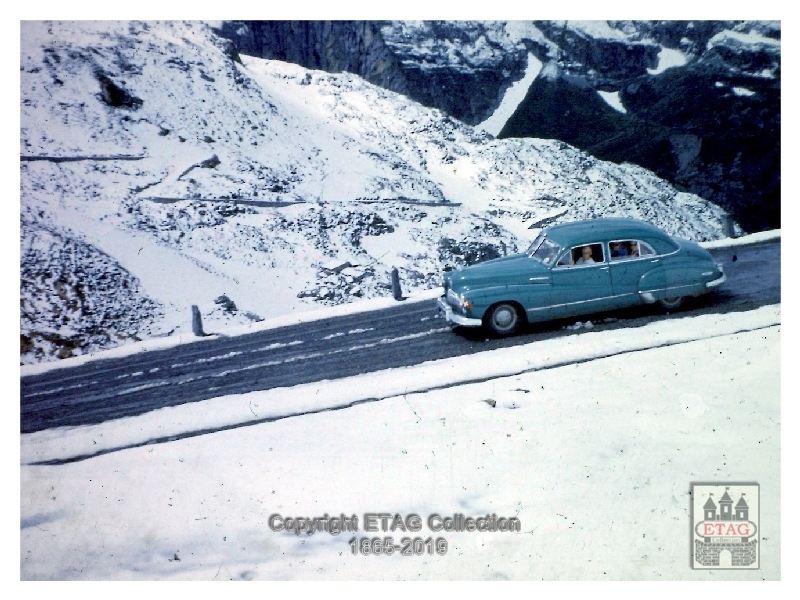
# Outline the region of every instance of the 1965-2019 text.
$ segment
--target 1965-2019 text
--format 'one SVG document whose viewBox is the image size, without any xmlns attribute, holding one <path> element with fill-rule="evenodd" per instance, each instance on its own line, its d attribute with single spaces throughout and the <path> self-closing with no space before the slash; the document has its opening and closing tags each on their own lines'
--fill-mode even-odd
<svg viewBox="0 0 800 600">
<path fill-rule="evenodd" d="M 402 556 L 420 556 L 424 554 L 445 556 L 449 547 L 446 539 L 441 537 L 434 539 L 430 537 L 426 539 L 419 537 L 413 538 L 403 537 L 397 545 L 392 537 L 382 538 L 378 537 L 372 538 L 365 537 L 359 538 L 355 537 L 350 540 L 349 544 L 354 555 L 384 555 L 389 556 L 396 553 Z"/>
</svg>

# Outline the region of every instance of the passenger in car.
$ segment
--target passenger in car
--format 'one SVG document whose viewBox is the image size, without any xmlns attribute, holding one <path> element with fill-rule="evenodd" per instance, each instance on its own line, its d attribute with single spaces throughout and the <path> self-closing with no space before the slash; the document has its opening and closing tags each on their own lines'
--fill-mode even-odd
<svg viewBox="0 0 800 600">
<path fill-rule="evenodd" d="M 615 258 L 620 258 L 628 256 L 628 248 L 620 242 L 611 242 L 610 246 L 612 259 Z"/>
<path fill-rule="evenodd" d="M 637 241 L 630 241 L 629 244 L 630 250 L 629 255 L 632 257 L 639 257 L 640 255 Z"/>
<path fill-rule="evenodd" d="M 576 262 L 577 265 L 595 263 L 596 261 L 592 257 L 592 248 L 589 246 L 583 246 L 581 250 L 581 256 Z"/>
</svg>

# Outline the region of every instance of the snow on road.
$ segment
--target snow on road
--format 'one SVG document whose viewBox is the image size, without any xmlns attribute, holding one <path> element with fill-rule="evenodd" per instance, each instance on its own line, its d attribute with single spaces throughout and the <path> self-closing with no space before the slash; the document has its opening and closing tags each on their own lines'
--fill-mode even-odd
<svg viewBox="0 0 800 600">
<path fill-rule="evenodd" d="M 780 305 L 775 305 L 743 313 L 698 316 L 656 322 L 637 328 L 609 330 L 568 336 L 464 356 L 450 358 L 327 381 L 226 396 L 159 409 L 137 416 L 118 419 L 91 426 L 53 428 L 21 436 L 21 458 L 23 463 L 63 460 L 146 443 L 153 440 L 221 429 L 311 412 L 347 407 L 355 403 L 379 400 L 400 395 L 560 366 L 618 354 L 769 327 L 780 323 Z M 279 363 L 269 360 L 266 351 L 264 363 L 243 368 L 279 368 Z M 451 335 L 446 328 L 434 328 L 428 334 Z M 235 369 L 212 377 L 234 374 Z"/>
<path fill-rule="evenodd" d="M 178 333 L 172 336 L 150 339 L 88 354 L 68 358 L 53 362 L 23 365 L 19 368 L 21 377 L 45 373 L 53 370 L 74 367 L 98 360 L 124 357 L 142 352 L 169 349 L 183 344 L 214 340 L 222 336 L 229 337 L 253 333 L 332 318 L 386 309 L 398 306 L 398 302 L 392 296 L 362 300 L 346 304 L 300 311 L 249 324 L 217 328 L 214 324 L 209 328 L 204 320 L 204 329 L 206 337 L 198 337 L 190 333 Z M 402 302 L 408 304 L 434 300 L 443 294 L 442 287 L 409 294 Z M 431 315 L 437 310 L 433 307 Z"/>
<path fill-rule="evenodd" d="M 292 404 L 298 411 L 378 395 L 382 400 L 111 453 L 60 466 L 21 466 L 21 578 L 35 579 L 780 579 L 780 306 L 729 315 L 708 315 L 660 322 L 636 329 L 593 332 L 344 380 L 200 402 L 96 426 L 58 430 L 22 436 L 23 464 L 44 448 L 57 453 L 111 446 L 123 440 L 234 420 L 242 410 L 277 414 Z M 762 566 L 760 571 L 692 571 L 689 567 L 689 483 L 700 481 L 756 481 L 761 484 Z M 299 517 L 360 516 L 370 511 L 421 515 L 423 538 L 444 536 L 449 546 L 446 556 L 354 556 L 348 543 L 353 534 L 301 536 L 269 529 L 269 516 Z M 521 533 L 431 533 L 426 519 L 433 514 L 516 517 L 522 522 Z"/>
<path fill-rule="evenodd" d="M 199 338 L 189 333 L 177 333 L 171 336 L 151 339 L 136 343 L 130 343 L 110 349 L 72 357 L 53 362 L 49 362 L 20 366 L 20 373 L 22 377 L 44 373 L 56 369 L 67 368 L 82 365 L 95 360 L 123 357 L 142 352 L 171 348 L 183 344 L 215 339 L 217 335 L 236 336 L 319 320 L 379 310 L 397 306 L 397 301 L 390 297 L 383 297 L 357 301 L 337 306 L 303 310 L 253 323 L 227 327 L 211 324 L 212 330 L 206 325 L 205 330 L 209 337 Z M 781 230 L 771 230 L 742 236 L 738 238 L 727 238 L 711 242 L 700 242 L 701 246 L 707 249 L 715 249 L 776 241 L 781 240 Z M 444 291 L 440 288 L 413 292 L 403 300 L 406 304 L 431 300 L 440 297 Z M 187 313 L 185 326 L 188 330 L 189 313 Z"/>
</svg>

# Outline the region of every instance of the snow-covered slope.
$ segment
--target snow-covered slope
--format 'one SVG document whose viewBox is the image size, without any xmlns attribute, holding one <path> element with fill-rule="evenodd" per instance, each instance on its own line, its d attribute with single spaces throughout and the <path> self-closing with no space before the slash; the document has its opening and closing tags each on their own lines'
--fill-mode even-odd
<svg viewBox="0 0 800 600">
<path fill-rule="evenodd" d="M 89 426 L 52 429 L 20 436 L 20 579 L 176 579 L 325 579 L 700 580 L 781 578 L 781 451 L 792 438 L 781 434 L 780 372 L 781 306 L 766 306 L 754 311 L 669 319 L 641 327 L 583 333 L 400 369 L 186 404 Z M 371 513 L 378 507 L 395 514 L 496 514 L 519 517 L 522 533 L 442 532 L 451 548 L 445 557 L 352 557 L 348 544 L 353 536 L 406 537 L 406 532 L 360 533 L 299 535 L 269 530 L 268 516 L 316 517 Z M 691 481 L 758 481 L 761 486 L 761 570 L 693 570 L 688 566 Z M 97 454 L 105 454 L 55 466 L 32 463 Z M 304 415 L 258 423 L 259 417 L 297 415 Z M 192 436 L 200 428 L 217 433 Z M 169 443 L 144 443 L 173 436 Z"/>
<path fill-rule="evenodd" d="M 405 290 L 435 286 L 442 269 L 524 248 L 545 219 L 570 220 L 610 215 L 639 217 L 692 240 L 713 240 L 722 236 L 722 210 L 697 196 L 679 192 L 643 168 L 601 162 L 563 143 L 531 139 L 499 140 L 352 75 L 309 71 L 294 65 L 236 55 L 230 44 L 199 23 L 22 22 L 21 29 L 21 281 L 23 363 L 188 329 L 191 304 L 199 304 L 208 328 L 290 313 L 318 302 L 331 304 L 388 294 L 389 270 L 398 266 Z M 49 250 L 30 251 L 40 231 L 47 231 Z M 90 285 L 98 281 L 127 281 L 124 295 L 113 285 Z M 77 310 L 68 297 L 97 296 Z M 66 260 L 57 247 L 81 247 Z M 120 309 L 100 313 L 92 307 L 102 305 Z M 223 294 L 235 302 L 213 302 Z"/>
</svg>

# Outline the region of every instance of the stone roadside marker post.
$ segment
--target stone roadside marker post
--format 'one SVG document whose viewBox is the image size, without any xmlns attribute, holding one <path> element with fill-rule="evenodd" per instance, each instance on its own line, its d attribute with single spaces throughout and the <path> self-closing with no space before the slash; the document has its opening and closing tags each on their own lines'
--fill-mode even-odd
<svg viewBox="0 0 800 600">
<path fill-rule="evenodd" d="M 398 301 L 403 300 L 402 292 L 400 284 L 398 268 L 393 267 L 391 273 L 391 278 L 392 290 L 394 299 Z"/>
<path fill-rule="evenodd" d="M 201 314 L 197 305 L 192 305 L 192 328 L 194 335 L 200 337 L 204 337 L 205 335 L 202 324 L 202 319 Z"/>
</svg>

